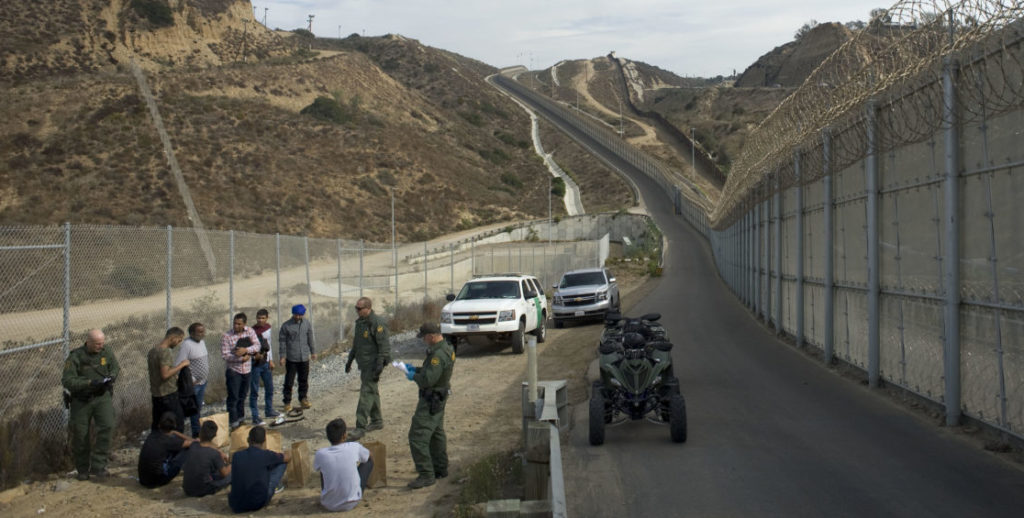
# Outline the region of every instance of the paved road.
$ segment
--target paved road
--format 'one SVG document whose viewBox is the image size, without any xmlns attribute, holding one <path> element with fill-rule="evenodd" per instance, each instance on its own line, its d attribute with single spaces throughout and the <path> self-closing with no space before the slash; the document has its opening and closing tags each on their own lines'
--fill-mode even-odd
<svg viewBox="0 0 1024 518">
<path fill-rule="evenodd" d="M 718 278 L 706 242 L 673 212 L 667 197 L 658 193 L 655 185 L 638 173 L 632 175 L 649 209 L 668 238 L 667 268 L 659 286 L 633 310 L 634 315 L 658 310 L 676 346 L 673 354 L 689 413 L 689 440 L 684 444 L 671 443 L 667 427 L 645 422 L 632 422 L 607 429 L 606 443 L 598 448 L 587 445 L 586 407 L 578 409 L 567 455 L 577 479 L 567 481 L 570 513 L 575 516 L 930 516 L 968 517 L 1024 516 L 1024 470 L 1001 460 L 948 431 L 925 422 L 858 383 L 845 379 L 777 340 L 757 323 Z"/>
</svg>

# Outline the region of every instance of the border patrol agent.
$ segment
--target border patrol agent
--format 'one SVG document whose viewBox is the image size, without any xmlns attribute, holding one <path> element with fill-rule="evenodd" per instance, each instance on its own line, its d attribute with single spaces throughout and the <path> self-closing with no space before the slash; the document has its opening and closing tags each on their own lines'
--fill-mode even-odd
<svg viewBox="0 0 1024 518">
<path fill-rule="evenodd" d="M 360 373 L 361 386 L 356 412 L 355 428 L 349 435 L 349 440 L 357 440 L 363 437 L 367 431 L 383 429 L 383 421 L 378 386 L 380 376 L 385 366 L 391 361 L 390 354 L 389 332 L 384 318 L 374 313 L 372 309 L 372 300 L 362 296 L 356 303 L 355 308 L 359 317 L 355 322 L 353 342 L 345 368 L 346 373 L 350 372 L 352 362 L 356 360 Z"/>
<path fill-rule="evenodd" d="M 91 474 L 100 477 L 108 476 L 107 465 L 112 433 L 114 425 L 112 387 L 119 373 L 119 365 L 112 351 L 105 347 L 105 335 L 100 329 L 89 330 L 84 346 L 71 351 L 64 365 L 62 383 L 66 394 L 70 394 L 70 419 L 71 443 L 73 460 L 78 472 L 77 480 L 88 480 Z M 95 421 L 95 446 L 89 447 L 90 421 Z"/>
<path fill-rule="evenodd" d="M 420 369 L 408 365 L 407 378 L 415 382 L 419 388 L 419 400 L 411 422 L 409 433 L 409 444 L 418 477 L 407 485 L 411 488 L 416 489 L 432 485 L 437 478 L 444 478 L 448 476 L 448 460 L 444 420 L 446 401 L 450 392 L 450 382 L 455 361 L 455 353 L 452 347 L 443 337 L 437 323 L 424 323 L 420 327 L 417 337 L 423 339 L 427 346 L 427 355 Z"/>
</svg>

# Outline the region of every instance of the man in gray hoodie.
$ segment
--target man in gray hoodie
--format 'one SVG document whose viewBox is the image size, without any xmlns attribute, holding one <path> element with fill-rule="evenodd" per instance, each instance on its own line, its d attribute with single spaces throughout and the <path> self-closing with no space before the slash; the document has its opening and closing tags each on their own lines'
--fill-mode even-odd
<svg viewBox="0 0 1024 518">
<path fill-rule="evenodd" d="M 284 411 L 289 412 L 292 408 L 291 403 L 292 387 L 297 374 L 298 377 L 298 394 L 302 408 L 307 409 L 312 407 L 308 399 L 308 383 L 309 363 L 316 360 L 313 332 L 311 324 L 304 318 L 307 309 L 301 303 L 292 307 L 292 317 L 282 325 L 279 334 L 279 364 L 286 368 L 284 386 L 282 390 L 284 406 Z"/>
</svg>

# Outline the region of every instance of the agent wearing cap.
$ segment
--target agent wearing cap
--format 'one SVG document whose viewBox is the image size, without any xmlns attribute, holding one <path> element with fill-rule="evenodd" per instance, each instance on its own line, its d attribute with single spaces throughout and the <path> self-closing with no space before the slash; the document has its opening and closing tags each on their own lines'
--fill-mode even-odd
<svg viewBox="0 0 1024 518">
<path fill-rule="evenodd" d="M 358 317 L 353 325 L 354 333 L 352 345 L 345 368 L 346 373 L 350 372 L 353 361 L 357 363 L 360 373 L 360 393 L 356 411 L 355 429 L 349 434 L 349 439 L 357 440 L 363 437 L 366 432 L 384 428 L 378 384 L 384 366 L 391 362 L 390 351 L 389 332 L 386 320 L 373 311 L 372 300 L 367 297 L 362 297 L 357 300 L 355 307 Z"/>
<path fill-rule="evenodd" d="M 455 352 L 449 343 L 443 338 L 438 323 L 424 323 L 419 329 L 417 336 L 422 339 L 427 346 L 427 354 L 422 366 L 418 368 L 407 366 L 407 378 L 419 386 L 419 400 L 411 422 L 409 433 L 409 444 L 418 477 L 407 485 L 414 490 L 433 485 L 437 478 L 444 478 L 448 476 L 448 461 L 446 437 L 443 427 L 446 402 L 450 389 L 450 381 L 455 361 Z"/>
<path fill-rule="evenodd" d="M 292 307 L 292 318 L 285 322 L 282 326 L 279 333 L 279 364 L 287 369 L 284 384 L 282 391 L 285 412 L 291 411 L 292 387 L 297 374 L 298 377 L 298 395 L 303 409 L 311 408 L 311 404 L 308 398 L 308 384 L 309 362 L 316 360 L 313 331 L 310 322 L 305 319 L 306 309 L 304 305 L 299 304 Z"/>
</svg>

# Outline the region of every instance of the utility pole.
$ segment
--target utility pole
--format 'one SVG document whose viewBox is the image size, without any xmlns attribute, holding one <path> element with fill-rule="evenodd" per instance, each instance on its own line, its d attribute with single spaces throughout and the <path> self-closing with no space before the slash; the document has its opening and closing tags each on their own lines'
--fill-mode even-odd
<svg viewBox="0 0 1024 518">
<path fill-rule="evenodd" d="M 308 18 L 308 30 L 312 35 L 312 23 L 315 15 L 309 13 Z M 311 52 L 312 48 L 312 40 L 311 38 L 309 45 L 309 49 Z"/>
<path fill-rule="evenodd" d="M 263 22 L 264 26 L 267 26 L 267 12 L 269 8 L 265 7 L 264 8 L 264 17 Z"/>
<path fill-rule="evenodd" d="M 338 25 L 338 38 L 340 41 L 341 37 L 341 25 Z"/>
</svg>

